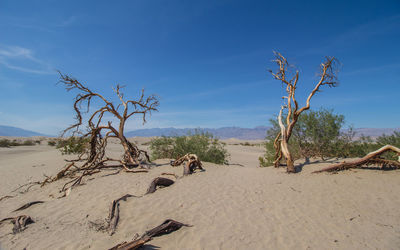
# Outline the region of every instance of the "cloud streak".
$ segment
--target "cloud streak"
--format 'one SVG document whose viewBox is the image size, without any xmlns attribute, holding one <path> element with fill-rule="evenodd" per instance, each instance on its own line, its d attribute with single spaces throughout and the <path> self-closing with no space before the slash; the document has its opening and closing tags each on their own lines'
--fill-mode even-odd
<svg viewBox="0 0 400 250">
<path fill-rule="evenodd" d="M 44 75 L 55 74 L 54 70 L 51 69 L 50 65 L 35 57 L 33 51 L 29 49 L 17 46 L 8 46 L 0 44 L 0 63 L 4 66 L 9 69 L 18 71 L 26 73 L 39 74 Z M 24 65 L 28 64 L 28 66 Z"/>
</svg>

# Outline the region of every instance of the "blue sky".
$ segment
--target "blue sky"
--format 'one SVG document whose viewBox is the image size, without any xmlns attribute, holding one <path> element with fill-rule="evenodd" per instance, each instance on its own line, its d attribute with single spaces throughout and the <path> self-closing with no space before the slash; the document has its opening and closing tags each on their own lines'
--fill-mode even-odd
<svg viewBox="0 0 400 250">
<path fill-rule="evenodd" d="M 279 112 L 283 92 L 282 85 L 270 76 L 267 69 L 275 69 L 272 59 L 274 49 L 284 54 L 301 72 L 297 95 L 301 105 L 316 83 L 318 67 L 325 56 L 336 56 L 342 64 L 339 74 L 340 85 L 336 88 L 324 88 L 311 102 L 312 108 L 330 108 L 345 116 L 348 124 L 357 127 L 400 127 L 399 95 L 400 91 L 400 1 L 178 1 L 174 0 L 162 1 L 145 0 L 141 1 L 14 1 L 0 0 L 0 124 L 20 127 L 48 134 L 55 134 L 73 122 L 73 93 L 65 91 L 61 85 L 56 85 L 58 78 L 55 69 L 75 77 L 91 88 L 113 99 L 112 87 L 118 83 L 125 85 L 125 96 L 135 98 L 143 86 L 148 94 L 156 93 L 159 97 L 161 105 L 158 113 L 154 113 L 144 127 L 139 120 L 133 119 L 127 123 L 127 130 L 157 127 L 218 127 L 229 126 L 252 127 L 269 124 L 268 120 Z"/>
</svg>

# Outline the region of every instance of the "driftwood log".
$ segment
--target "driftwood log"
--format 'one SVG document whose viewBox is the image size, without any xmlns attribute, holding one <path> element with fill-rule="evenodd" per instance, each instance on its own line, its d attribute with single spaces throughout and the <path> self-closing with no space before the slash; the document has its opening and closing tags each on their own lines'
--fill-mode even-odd
<svg viewBox="0 0 400 250">
<path fill-rule="evenodd" d="M 3 222 L 10 221 L 13 225 L 14 223 L 14 226 L 12 230 L 13 234 L 19 233 L 20 232 L 24 230 L 28 224 L 34 223 L 33 219 L 29 216 L 25 215 L 21 215 L 16 217 L 11 217 L 3 219 L 0 222 L 0 226 Z"/>
<path fill-rule="evenodd" d="M 30 207 L 31 206 L 35 204 L 45 203 L 43 202 L 45 201 L 32 201 L 34 202 L 29 202 L 18 208 L 13 211 L 14 212 L 23 210 Z"/>
<path fill-rule="evenodd" d="M 170 179 L 161 177 L 156 177 L 151 183 L 146 193 L 147 194 L 153 193 L 155 192 L 157 187 L 166 187 L 171 185 L 174 184 L 174 181 Z"/>
<path fill-rule="evenodd" d="M 390 145 L 386 145 L 377 150 L 370 153 L 360 159 L 348 162 L 344 162 L 333 164 L 333 165 L 323 169 L 312 172 L 315 173 L 337 171 L 353 168 L 359 168 L 371 165 L 377 165 L 383 168 L 389 167 L 392 168 L 400 168 L 400 149 L 394 146 Z M 380 157 L 384 152 L 393 151 L 399 155 L 399 160 L 397 161 L 384 159 Z"/>
<path fill-rule="evenodd" d="M 133 250 L 139 248 L 139 247 L 144 245 L 144 244 L 152 239 L 152 237 L 157 237 L 163 235 L 168 234 L 181 228 L 182 226 L 191 227 L 192 225 L 182 223 L 174 220 L 168 219 L 158 226 L 150 230 L 145 232 L 139 239 L 136 239 L 130 242 L 124 242 L 117 245 L 110 249 L 111 250 Z"/>
<path fill-rule="evenodd" d="M 171 162 L 171 166 L 178 166 L 184 163 L 185 162 L 183 175 L 185 176 L 193 173 L 196 169 L 201 169 L 199 170 L 205 171 L 205 170 L 202 166 L 202 164 L 197 155 L 193 154 L 187 154 L 183 156 L 175 160 L 176 161 Z"/>
<path fill-rule="evenodd" d="M 119 208 L 120 204 L 118 203 L 122 200 L 125 201 L 130 197 L 139 197 L 137 196 L 129 194 L 127 194 L 117 199 L 112 201 L 109 210 L 109 214 L 107 219 L 106 220 L 107 223 L 106 230 L 109 231 L 109 234 L 112 235 L 115 233 L 116 228 L 119 221 Z"/>
</svg>

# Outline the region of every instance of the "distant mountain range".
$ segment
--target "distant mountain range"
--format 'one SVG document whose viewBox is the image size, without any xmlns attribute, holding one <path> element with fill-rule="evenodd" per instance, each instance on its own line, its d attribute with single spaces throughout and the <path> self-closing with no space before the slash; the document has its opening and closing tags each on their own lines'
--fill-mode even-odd
<svg viewBox="0 0 400 250">
<path fill-rule="evenodd" d="M 9 136 L 22 137 L 41 136 L 46 136 L 46 135 L 32 131 L 19 128 L 15 127 L 9 126 L 0 125 L 0 136 Z"/>
<path fill-rule="evenodd" d="M 197 128 L 199 129 L 187 128 L 180 129 L 174 128 L 164 128 L 142 129 L 127 132 L 126 135 L 128 137 L 142 137 L 165 136 L 178 136 L 185 135 L 199 131 L 207 132 L 212 134 L 216 137 L 222 139 L 236 138 L 239 139 L 247 140 L 264 139 L 266 135 L 266 131 L 271 127 L 263 126 L 259 126 L 254 128 L 227 127 L 217 128 L 216 129 L 210 128 Z M 356 128 L 355 131 L 356 133 L 355 138 L 359 137 L 363 135 L 368 136 L 375 138 L 384 134 L 388 135 L 393 133 L 395 131 L 400 131 L 400 127 L 398 128 Z"/>
<path fill-rule="evenodd" d="M 124 136 L 131 137 L 143 137 L 166 136 L 179 136 L 193 134 L 199 131 L 210 133 L 216 137 L 221 139 L 238 138 L 236 139 L 248 140 L 265 139 L 266 131 L 270 128 L 266 126 L 260 126 L 253 128 L 228 127 L 216 128 L 185 128 L 181 129 L 173 128 L 162 128 L 140 129 L 126 132 Z M 0 136 L 13 136 L 20 137 L 43 136 L 49 136 L 40 133 L 10 126 L 4 126 L 0 125 Z M 356 137 L 360 137 L 362 135 L 368 136 L 375 138 L 384 134 L 388 135 L 393 133 L 395 131 L 400 131 L 400 127 L 398 128 L 355 128 Z"/>
<path fill-rule="evenodd" d="M 126 135 L 128 137 L 134 137 L 138 136 L 141 137 L 164 136 L 179 136 L 196 133 L 196 131 L 200 131 L 210 133 L 216 137 L 222 139 L 234 138 L 251 140 L 258 139 L 264 139 L 267 131 L 270 127 L 263 126 L 259 126 L 254 128 L 226 127 L 218 128 L 185 128 L 181 129 L 173 128 L 164 128 L 142 129 L 127 132 Z"/>
</svg>

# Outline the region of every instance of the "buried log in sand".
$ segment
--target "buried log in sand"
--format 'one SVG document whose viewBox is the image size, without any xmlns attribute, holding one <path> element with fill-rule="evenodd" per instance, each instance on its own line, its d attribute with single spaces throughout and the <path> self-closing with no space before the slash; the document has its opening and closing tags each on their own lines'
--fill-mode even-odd
<svg viewBox="0 0 400 250">
<path fill-rule="evenodd" d="M 382 167 L 380 168 L 387 168 L 385 167 L 396 168 L 394 169 L 400 168 L 400 149 L 394 146 L 390 145 L 386 145 L 377 150 L 370 153 L 360 159 L 348 162 L 344 162 L 333 164 L 332 166 L 319 170 L 312 172 L 315 173 L 325 172 L 338 171 L 353 168 L 359 168 L 371 165 L 377 165 Z M 399 161 L 389 160 L 379 157 L 384 153 L 388 151 L 392 151 L 396 153 L 399 157 Z"/>
<path fill-rule="evenodd" d="M 171 185 L 174 184 L 174 181 L 170 179 L 161 177 L 156 177 L 151 183 L 146 193 L 147 194 L 153 193 L 155 192 L 157 187 L 166 187 Z"/>
<path fill-rule="evenodd" d="M 124 242 L 117 245 L 110 249 L 111 250 L 131 250 L 138 249 L 139 247 L 144 245 L 144 244 L 152 239 L 152 237 L 156 237 L 173 232 L 179 229 L 183 226 L 190 227 L 192 227 L 192 225 L 182 223 L 171 219 L 166 219 L 163 223 L 156 227 L 150 230 L 145 232 L 139 239 L 136 239 L 130 242 Z"/>
</svg>

